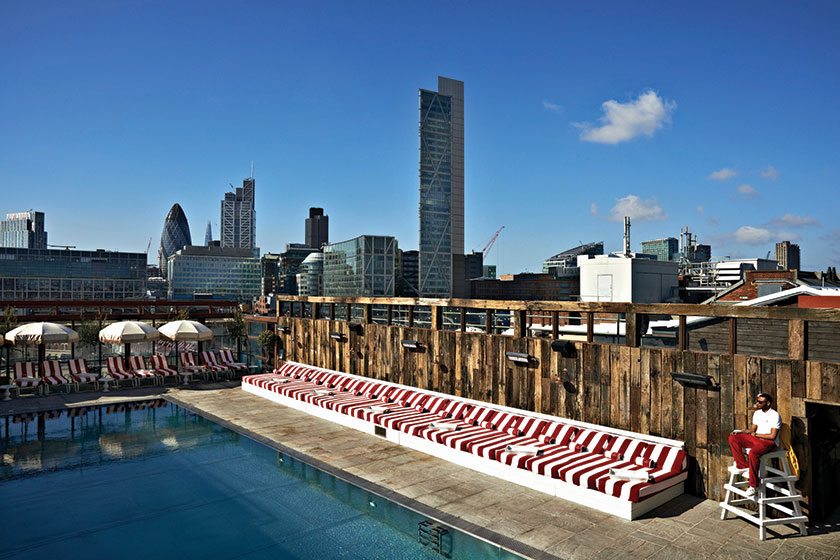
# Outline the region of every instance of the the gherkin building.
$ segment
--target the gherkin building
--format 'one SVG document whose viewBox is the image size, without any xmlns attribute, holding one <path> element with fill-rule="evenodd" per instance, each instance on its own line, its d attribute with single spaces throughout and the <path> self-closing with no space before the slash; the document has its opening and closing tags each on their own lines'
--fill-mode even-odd
<svg viewBox="0 0 840 560">
<path fill-rule="evenodd" d="M 192 244 L 189 226 L 187 218 L 181 206 L 176 202 L 167 214 L 164 224 L 159 251 L 159 264 L 162 276 L 167 276 L 167 258 L 185 246 Z"/>
</svg>

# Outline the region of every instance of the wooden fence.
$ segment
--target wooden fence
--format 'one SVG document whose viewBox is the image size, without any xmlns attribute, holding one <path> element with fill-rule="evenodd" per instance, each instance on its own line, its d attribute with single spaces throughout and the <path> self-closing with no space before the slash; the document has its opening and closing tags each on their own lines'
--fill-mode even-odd
<svg viewBox="0 0 840 560">
<path fill-rule="evenodd" d="M 577 304 L 542 302 L 548 311 L 576 311 L 590 326 L 596 313 L 623 313 L 628 330 L 622 344 L 595 343 L 591 325 L 589 339 L 552 348 L 552 339 L 446 330 L 439 320 L 442 307 L 432 304 L 431 329 L 373 322 L 372 301 L 319 298 L 289 298 L 276 317 L 250 317 L 278 331 L 286 359 L 498 404 L 684 441 L 691 458 L 689 492 L 720 500 L 727 467 L 731 461 L 727 438 L 731 430 L 748 428 L 751 406 L 758 391 L 773 393 L 784 422 L 791 427 L 795 449 L 802 467 L 800 486 L 806 496 L 811 494 L 810 446 L 806 418 L 806 402 L 840 404 L 840 364 L 804 359 L 810 320 L 837 326 L 840 316 L 836 310 L 749 308 L 675 305 Z M 787 323 L 786 351 L 763 356 L 733 352 L 738 335 L 737 321 L 760 323 L 768 320 L 769 333 L 778 333 L 780 321 Z M 633 331 L 641 313 L 662 316 L 677 315 L 682 333 L 676 333 L 679 341 L 675 348 L 643 346 Z M 715 316 L 728 323 L 728 343 L 718 351 L 704 351 L 689 343 L 687 316 Z M 534 302 L 490 302 L 495 309 L 502 305 L 514 314 L 516 335 L 524 334 L 525 312 L 536 309 Z M 707 388 L 683 385 L 673 380 L 670 372 L 690 372 L 711 376 L 715 386 Z M 528 353 L 530 364 L 520 366 L 507 358 L 507 352 Z M 350 304 L 365 308 L 360 321 L 351 322 Z M 403 340 L 417 341 L 419 349 L 404 348 Z M 332 307 L 330 315 L 317 310 L 325 304 Z M 469 300 L 469 308 L 475 309 L 477 302 Z M 407 305 L 402 299 L 392 305 Z"/>
</svg>

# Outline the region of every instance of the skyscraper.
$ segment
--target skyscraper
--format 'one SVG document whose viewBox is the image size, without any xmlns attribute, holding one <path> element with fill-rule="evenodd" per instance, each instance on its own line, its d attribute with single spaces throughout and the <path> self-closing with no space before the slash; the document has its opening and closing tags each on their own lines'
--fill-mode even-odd
<svg viewBox="0 0 840 560">
<path fill-rule="evenodd" d="M 323 208 L 309 208 L 309 216 L 305 221 L 305 246 L 319 249 L 324 245 L 329 243 L 329 217 L 324 214 Z"/>
<path fill-rule="evenodd" d="M 47 249 L 47 233 L 44 229 L 44 212 L 29 211 L 7 214 L 6 220 L 0 220 L 0 246 L 14 248 Z"/>
<path fill-rule="evenodd" d="M 243 180 L 243 186 L 225 194 L 224 198 L 221 202 L 221 224 L 220 245 L 224 248 L 249 249 L 257 254 L 255 231 L 255 216 L 254 197 L 255 181 L 252 176 Z"/>
<path fill-rule="evenodd" d="M 419 90 L 420 144 L 419 171 L 419 293 L 425 297 L 468 297 L 464 265 L 464 84 L 460 81 L 438 77 L 438 92 L 423 89 Z"/>
<path fill-rule="evenodd" d="M 170 210 L 165 219 L 159 251 L 159 263 L 161 274 L 166 275 L 168 257 L 184 247 L 192 244 L 189 226 L 186 215 L 179 204 L 175 203 Z"/>
<path fill-rule="evenodd" d="M 800 270 L 800 248 L 798 244 L 791 243 L 790 241 L 783 241 L 775 244 L 776 260 L 780 269 L 785 270 Z"/>
<path fill-rule="evenodd" d="M 212 233 L 212 228 L 211 223 L 208 219 L 205 235 L 205 246 L 209 246 L 211 245 L 213 240 Z"/>
</svg>

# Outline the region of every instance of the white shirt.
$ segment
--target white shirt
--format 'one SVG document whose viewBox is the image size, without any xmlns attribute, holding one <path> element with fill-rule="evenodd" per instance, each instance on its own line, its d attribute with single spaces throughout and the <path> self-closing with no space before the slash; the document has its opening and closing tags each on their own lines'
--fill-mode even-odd
<svg viewBox="0 0 840 560">
<path fill-rule="evenodd" d="M 782 424 L 780 414 L 771 408 L 766 411 L 760 410 L 756 410 L 753 415 L 752 423 L 757 426 L 756 434 L 770 434 L 773 428 L 780 430 Z M 778 432 L 774 442 L 778 447 L 780 444 Z"/>
</svg>

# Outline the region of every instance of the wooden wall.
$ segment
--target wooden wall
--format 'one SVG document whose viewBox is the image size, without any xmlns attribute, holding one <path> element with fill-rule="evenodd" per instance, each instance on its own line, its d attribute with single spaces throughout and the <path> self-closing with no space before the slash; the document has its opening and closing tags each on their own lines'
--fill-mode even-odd
<svg viewBox="0 0 840 560">
<path fill-rule="evenodd" d="M 731 457 L 726 438 L 732 429 L 748 429 L 751 405 L 758 391 L 773 393 L 784 422 L 792 426 L 795 447 L 802 469 L 800 484 L 805 495 L 810 490 L 809 447 L 805 418 L 805 398 L 840 404 L 840 364 L 666 348 L 637 347 L 576 342 L 574 356 L 565 358 L 550 349 L 550 340 L 367 324 L 351 329 L 348 322 L 281 317 L 279 323 L 291 327 L 291 333 L 281 335 L 288 359 L 337 370 L 485 401 L 684 441 L 691 459 L 689 492 L 717 500 L 722 498 L 722 486 Z M 719 391 L 685 387 L 673 381 L 669 374 L 674 370 L 708 374 L 720 383 Z M 536 358 L 530 368 L 515 365 L 504 357 L 508 351 L 526 352 Z M 422 351 L 411 351 L 401 347 L 402 339 L 419 340 Z M 343 342 L 329 338 L 334 331 L 344 334 Z"/>
</svg>

